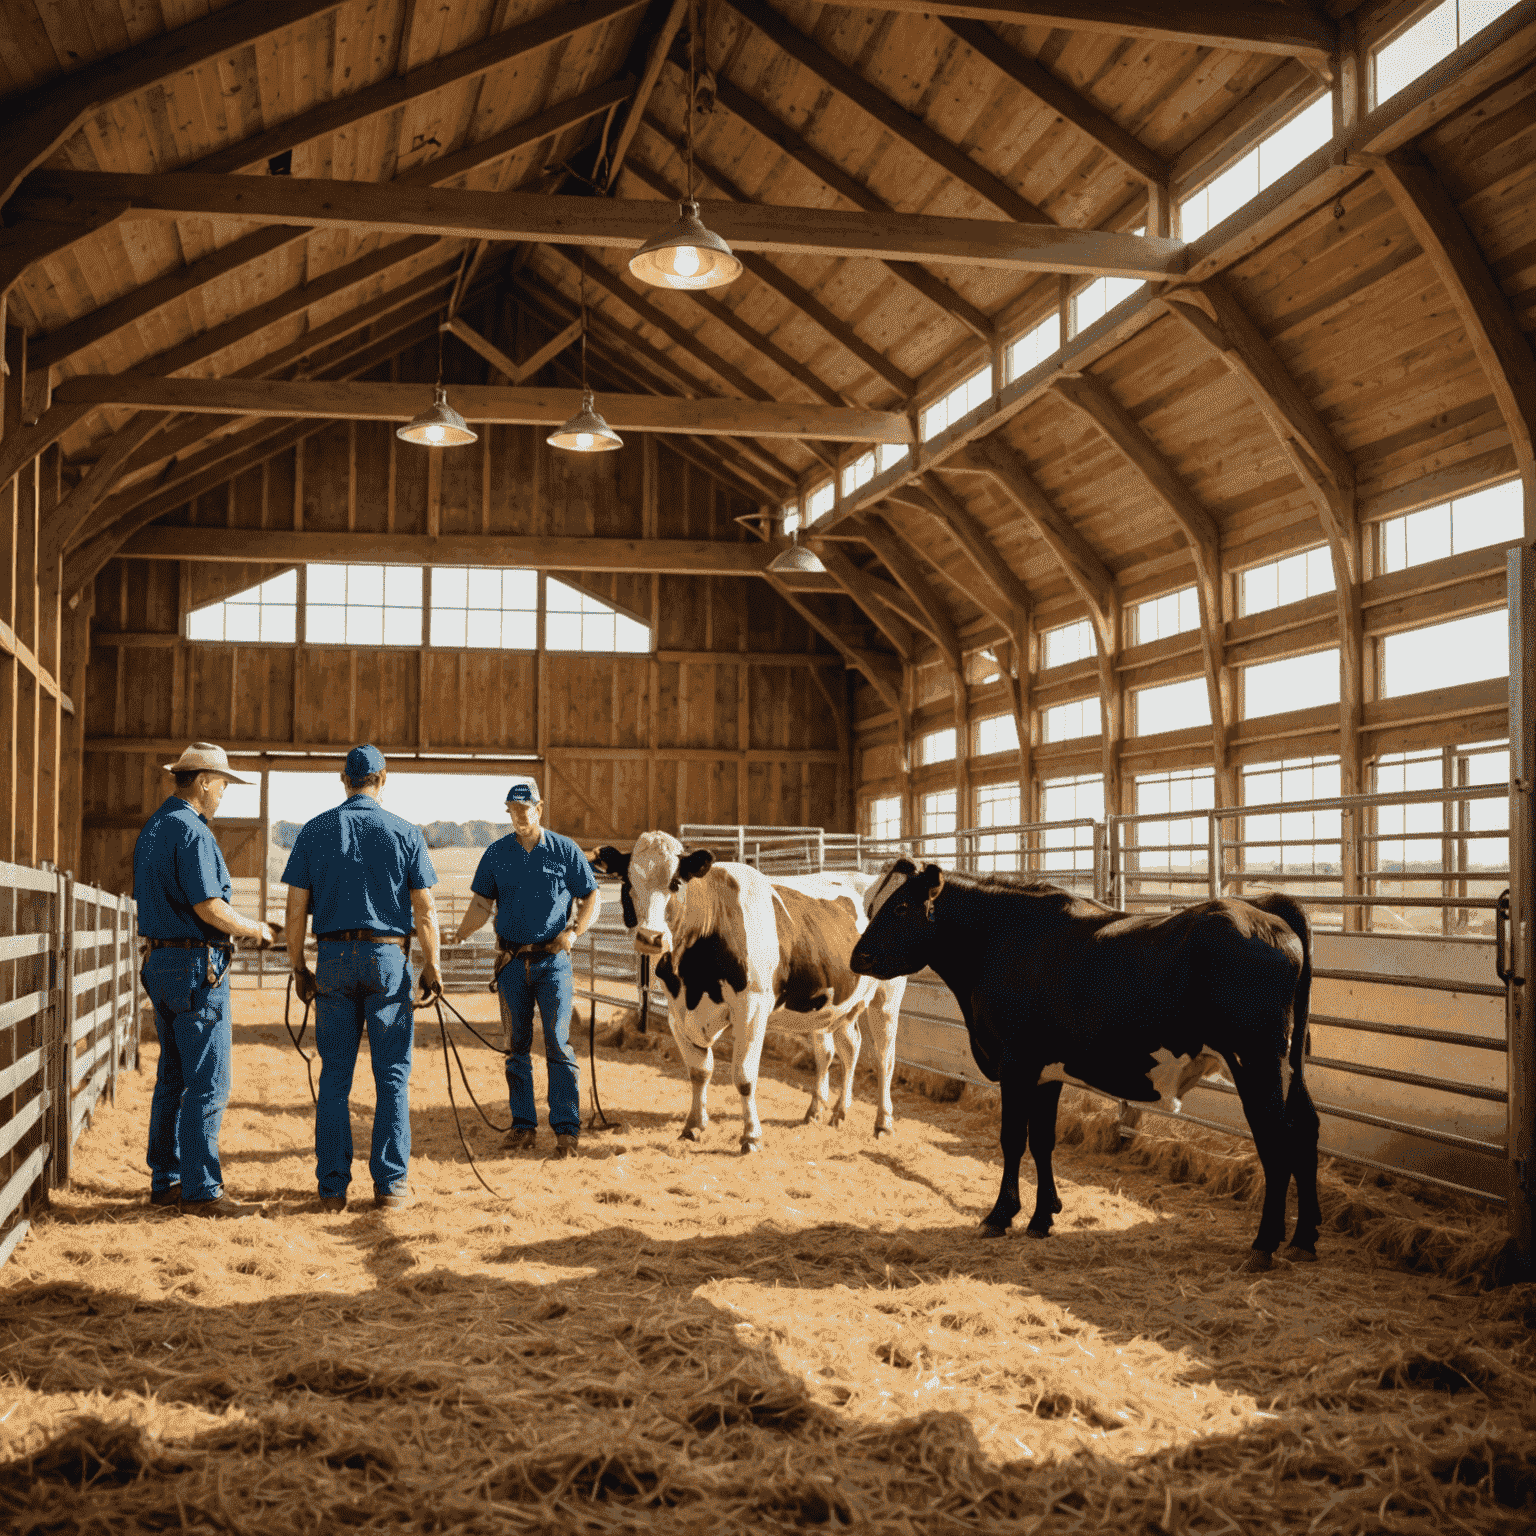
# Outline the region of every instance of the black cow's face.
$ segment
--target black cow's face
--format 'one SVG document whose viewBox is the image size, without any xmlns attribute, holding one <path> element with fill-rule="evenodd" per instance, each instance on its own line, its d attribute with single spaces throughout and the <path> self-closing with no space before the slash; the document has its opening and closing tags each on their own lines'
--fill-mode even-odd
<svg viewBox="0 0 1536 1536">
<path fill-rule="evenodd" d="M 621 882 L 621 908 L 625 927 L 632 930 L 637 926 L 637 921 L 629 878 L 630 855 L 610 845 L 605 845 L 587 857 L 594 874 L 619 878 Z"/>
<path fill-rule="evenodd" d="M 933 918 L 933 906 L 944 886 L 944 872 L 932 863 L 919 872 L 913 862 L 903 857 L 887 867 L 866 894 L 865 907 L 869 923 L 849 959 L 852 971 L 882 979 L 914 974 L 929 964 L 937 932 Z"/>
</svg>

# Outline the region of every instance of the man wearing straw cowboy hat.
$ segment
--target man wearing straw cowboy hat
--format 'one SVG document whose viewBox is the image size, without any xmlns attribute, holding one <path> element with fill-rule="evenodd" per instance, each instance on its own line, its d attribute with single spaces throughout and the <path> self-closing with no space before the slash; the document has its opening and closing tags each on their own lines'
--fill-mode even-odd
<svg viewBox="0 0 1536 1536">
<path fill-rule="evenodd" d="M 474 898 L 462 919 L 454 942 L 461 943 L 485 924 L 494 907 L 498 951 L 496 982 L 500 1003 L 512 1125 L 506 1145 L 513 1150 L 532 1149 L 536 1142 L 537 1111 L 533 1089 L 531 1050 L 535 1003 L 542 1017 L 548 1078 L 549 1121 L 556 1136 L 555 1156 L 562 1159 L 576 1153 L 581 1125 L 579 1065 L 568 1040 L 573 995 L 572 946 L 597 917 L 600 900 L 590 865 L 576 842 L 540 826 L 541 798 L 537 785 L 520 781 L 509 788 L 506 802 L 514 832 L 487 847 L 470 885 Z"/>
<path fill-rule="evenodd" d="M 219 1129 L 231 1086 L 231 1020 L 228 970 L 233 951 L 228 936 L 254 939 L 265 947 L 274 941 L 267 923 L 243 919 L 230 904 L 232 885 L 225 861 L 208 824 L 221 803 L 226 783 L 249 783 L 230 771 L 226 751 L 208 742 L 193 742 L 166 771 L 174 775 L 175 791 L 150 817 L 134 845 L 134 888 L 140 935 L 147 942 L 142 979 L 154 1009 L 160 1049 L 150 1113 L 148 1161 L 152 1176 L 150 1203 L 198 1216 L 237 1217 L 259 1214 L 257 1207 L 236 1201 L 224 1192 L 218 1148 Z"/>
<path fill-rule="evenodd" d="M 349 751 L 341 775 L 348 797 L 342 804 L 309 820 L 299 832 L 282 877 L 288 891 L 285 930 L 296 989 L 305 1002 L 316 1000 L 315 1039 L 322 1062 L 316 1109 L 316 1173 L 322 1211 L 345 1210 L 353 1157 L 349 1097 L 359 1047 L 366 1028 L 376 1092 L 370 1163 L 376 1209 L 400 1210 L 412 1203 L 407 1180 L 410 1146 L 408 1089 L 414 1037 L 410 944 L 413 931 L 422 941 L 424 995 L 440 991 L 438 921 L 430 888 L 438 882 L 421 830 L 378 804 L 387 776 L 385 756 L 367 743 Z M 304 959 L 304 928 L 311 909 L 318 943 L 317 973 L 310 973 Z"/>
</svg>

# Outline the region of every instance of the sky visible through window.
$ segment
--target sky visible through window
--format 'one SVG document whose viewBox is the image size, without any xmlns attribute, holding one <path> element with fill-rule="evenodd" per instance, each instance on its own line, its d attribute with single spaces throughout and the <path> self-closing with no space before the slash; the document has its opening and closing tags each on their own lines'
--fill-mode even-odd
<svg viewBox="0 0 1536 1536">
<path fill-rule="evenodd" d="M 1373 92 L 1376 103 L 1386 101 L 1512 8 L 1518 0 L 1444 0 L 1416 22 L 1396 35 L 1373 53 Z"/>
<path fill-rule="evenodd" d="M 287 571 L 228 599 L 192 610 L 188 615 L 188 638 L 193 640 L 292 644 L 295 640 L 297 604 L 297 571 Z"/>
<path fill-rule="evenodd" d="M 1385 521 L 1378 526 L 1382 572 L 1392 572 L 1489 545 L 1520 539 L 1523 535 L 1523 508 L 1520 482 L 1515 480 Z"/>
</svg>

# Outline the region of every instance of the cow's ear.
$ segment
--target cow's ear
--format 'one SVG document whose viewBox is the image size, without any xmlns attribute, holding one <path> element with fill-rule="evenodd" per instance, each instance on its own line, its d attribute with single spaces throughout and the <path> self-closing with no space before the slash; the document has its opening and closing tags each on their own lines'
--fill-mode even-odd
<svg viewBox="0 0 1536 1536">
<path fill-rule="evenodd" d="M 895 863 L 893 867 L 893 873 L 908 877 L 916 874 L 916 867 L 912 860 L 902 856 Z"/>
<path fill-rule="evenodd" d="M 610 845 L 604 845 L 588 857 L 589 864 L 595 873 L 605 873 L 622 879 L 627 878 L 630 859 L 630 855 Z"/>
<path fill-rule="evenodd" d="M 941 867 L 933 863 L 928 863 L 922 872 L 921 887 L 927 892 L 924 907 L 925 917 L 931 922 L 933 918 L 934 905 L 943 890 L 945 882 L 945 873 Z"/>
<path fill-rule="evenodd" d="M 706 847 L 686 854 L 680 860 L 678 867 L 678 878 L 683 882 L 704 876 L 711 868 L 714 862 L 714 854 Z"/>
</svg>

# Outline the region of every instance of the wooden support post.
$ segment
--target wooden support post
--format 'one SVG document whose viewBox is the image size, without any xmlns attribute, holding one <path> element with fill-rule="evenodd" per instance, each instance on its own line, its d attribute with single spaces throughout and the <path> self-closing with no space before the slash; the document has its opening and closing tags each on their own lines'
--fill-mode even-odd
<svg viewBox="0 0 1536 1536">
<path fill-rule="evenodd" d="M 0 860 L 13 861 L 17 853 L 18 731 L 20 720 L 20 665 L 13 652 L 0 657 Z M 17 567 L 19 528 L 24 498 L 35 493 L 36 458 L 22 460 L 14 477 L 0 487 L 0 621 L 14 629 L 17 618 Z M 4 351 L 9 376 L 5 379 L 3 417 L 0 421 L 0 439 L 9 439 L 21 431 L 26 372 L 26 333 L 19 328 L 6 325 Z M 25 490 L 22 483 L 30 481 L 35 490 Z"/>
</svg>

